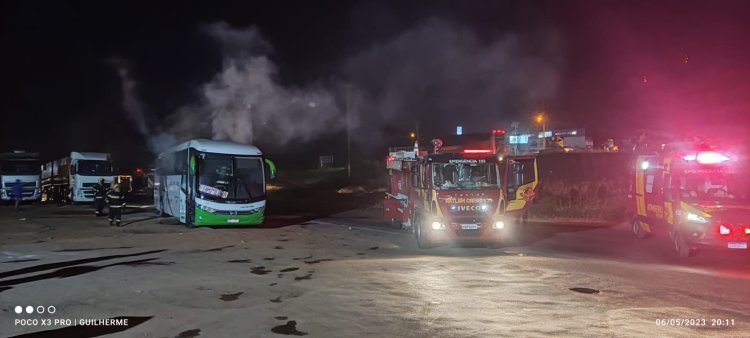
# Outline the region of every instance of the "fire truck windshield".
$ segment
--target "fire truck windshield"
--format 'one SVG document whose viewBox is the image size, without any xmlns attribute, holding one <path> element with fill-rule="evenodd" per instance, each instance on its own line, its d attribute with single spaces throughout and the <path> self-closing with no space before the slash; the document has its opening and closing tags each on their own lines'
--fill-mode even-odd
<svg viewBox="0 0 750 338">
<path fill-rule="evenodd" d="M 447 164 L 433 163 L 433 184 L 436 190 L 469 189 L 478 189 L 499 187 L 499 175 L 497 165 L 493 163 L 471 164 L 451 163 Z"/>
<path fill-rule="evenodd" d="M 748 186 L 739 181 L 737 175 L 705 175 L 693 174 L 680 177 L 678 182 L 679 186 L 680 194 L 683 200 L 695 202 L 703 201 L 728 202 L 748 199 Z"/>
</svg>

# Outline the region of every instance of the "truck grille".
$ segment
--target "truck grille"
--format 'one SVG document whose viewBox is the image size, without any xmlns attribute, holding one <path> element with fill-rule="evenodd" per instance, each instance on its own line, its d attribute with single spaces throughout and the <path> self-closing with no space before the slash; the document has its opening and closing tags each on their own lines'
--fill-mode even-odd
<svg viewBox="0 0 750 338">
<path fill-rule="evenodd" d="M 21 182 L 22 190 L 22 198 L 30 198 L 34 196 L 35 191 L 37 188 L 37 182 L 33 181 Z M 12 193 L 12 189 L 16 182 L 4 182 L 3 188 L 5 189 L 6 195 L 10 196 Z"/>
<path fill-rule="evenodd" d="M 25 189 L 35 189 L 37 186 L 37 182 L 33 181 L 29 182 L 21 182 L 22 187 Z M 12 189 L 12 188 L 15 184 L 15 182 L 4 182 L 4 188 L 7 189 Z"/>
</svg>

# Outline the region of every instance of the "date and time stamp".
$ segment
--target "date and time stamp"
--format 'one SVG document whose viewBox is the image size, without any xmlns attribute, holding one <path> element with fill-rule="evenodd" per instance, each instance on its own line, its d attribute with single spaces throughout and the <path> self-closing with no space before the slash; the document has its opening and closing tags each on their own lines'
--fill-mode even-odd
<svg viewBox="0 0 750 338">
<path fill-rule="evenodd" d="M 708 319 L 704 318 L 661 318 L 655 320 L 655 326 L 667 326 L 690 327 L 733 327 L 737 325 L 735 319 L 725 318 L 712 318 Z"/>
</svg>

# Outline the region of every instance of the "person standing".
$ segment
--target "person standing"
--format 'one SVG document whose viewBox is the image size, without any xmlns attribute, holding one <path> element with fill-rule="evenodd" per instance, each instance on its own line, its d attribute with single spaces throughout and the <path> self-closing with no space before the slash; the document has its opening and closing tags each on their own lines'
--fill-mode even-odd
<svg viewBox="0 0 750 338">
<path fill-rule="evenodd" d="M 20 179 L 16 179 L 15 183 L 12 188 L 11 191 L 12 198 L 14 199 L 15 203 L 15 209 L 18 210 L 19 208 L 19 204 L 23 197 L 23 187 L 21 182 Z"/>
<path fill-rule="evenodd" d="M 125 197 L 123 193 L 119 184 L 114 184 L 112 189 L 108 191 L 107 198 L 109 211 L 108 216 L 108 220 L 110 225 L 114 225 L 113 222 L 119 227 L 121 226 L 122 210 L 125 206 Z"/>
<path fill-rule="evenodd" d="M 105 199 L 107 195 L 107 188 L 104 181 L 104 178 L 100 178 L 96 184 L 92 188 L 94 192 L 94 201 L 95 213 L 96 217 L 101 216 L 106 202 Z"/>
</svg>

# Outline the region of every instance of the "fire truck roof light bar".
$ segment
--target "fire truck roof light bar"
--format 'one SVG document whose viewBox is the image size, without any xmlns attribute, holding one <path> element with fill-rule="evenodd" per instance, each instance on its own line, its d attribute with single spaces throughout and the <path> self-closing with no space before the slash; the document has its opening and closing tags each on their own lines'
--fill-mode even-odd
<svg viewBox="0 0 750 338">
<path fill-rule="evenodd" d="M 695 161 L 700 164 L 719 164 L 730 160 L 729 157 L 720 153 L 712 151 L 704 151 L 696 154 L 686 155 L 682 158 L 685 160 L 688 161 Z"/>
<path fill-rule="evenodd" d="M 488 154 L 492 153 L 492 150 L 486 149 L 464 149 L 463 152 L 465 154 Z"/>
</svg>

